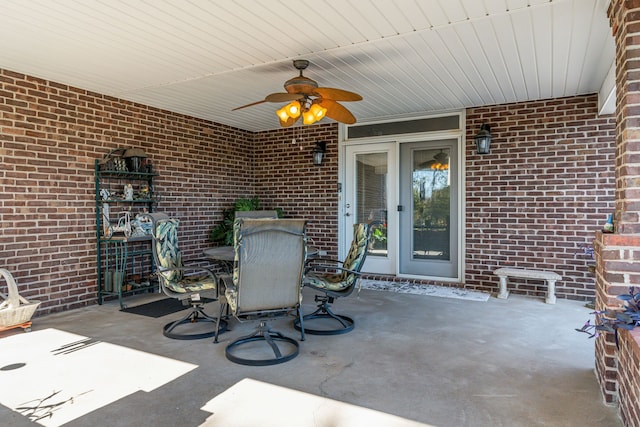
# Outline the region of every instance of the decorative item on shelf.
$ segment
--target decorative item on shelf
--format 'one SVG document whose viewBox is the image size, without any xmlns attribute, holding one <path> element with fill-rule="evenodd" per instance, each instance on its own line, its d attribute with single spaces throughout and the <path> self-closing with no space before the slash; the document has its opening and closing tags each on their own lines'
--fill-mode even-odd
<svg viewBox="0 0 640 427">
<path fill-rule="evenodd" d="M 603 227 L 602 232 L 605 233 L 612 233 L 614 232 L 613 215 L 614 214 L 609 214 L 609 215 L 606 222 Z"/>
<path fill-rule="evenodd" d="M 103 282 L 103 289 L 107 292 L 112 292 L 113 290 L 113 277 L 114 271 L 112 270 L 106 270 L 104 271 Z"/>
<path fill-rule="evenodd" d="M 145 184 L 141 186 L 138 193 L 139 198 L 147 200 L 151 198 L 151 191 L 148 185 Z"/>
<path fill-rule="evenodd" d="M 102 225 L 103 233 L 106 237 L 111 235 L 110 226 L 110 207 L 108 203 L 103 203 L 102 216 Z"/>
<path fill-rule="evenodd" d="M 115 270 L 113 273 L 112 279 L 113 281 L 112 285 L 113 291 L 117 293 L 129 290 L 125 284 L 124 284 L 126 277 L 126 272 L 122 271 Z"/>
<path fill-rule="evenodd" d="M 118 221 L 117 225 L 110 226 L 109 234 L 106 236 L 109 237 L 115 233 L 123 233 L 125 237 L 131 237 L 132 232 L 131 223 L 131 216 L 129 212 L 125 212 L 125 214 L 120 217 Z"/>
<path fill-rule="evenodd" d="M 125 200 L 130 201 L 134 200 L 133 199 L 133 188 L 132 184 L 126 184 L 124 187 L 124 196 Z"/>
<path fill-rule="evenodd" d="M 123 148 L 112 149 L 99 163 L 99 167 L 101 171 L 107 171 L 126 172 L 127 170 L 126 162 L 124 158 L 125 149 Z"/>
<path fill-rule="evenodd" d="M 146 172 L 146 154 L 143 149 L 137 148 L 129 148 L 124 152 L 123 157 L 125 159 L 127 167 L 130 172 Z"/>
<path fill-rule="evenodd" d="M 142 215 L 137 215 L 135 219 L 131 221 L 131 226 L 132 230 L 131 237 L 143 237 L 151 234 L 152 222 L 148 218 L 148 216 Z"/>
<path fill-rule="evenodd" d="M 479 154 L 490 154 L 490 145 L 492 138 L 490 131 L 490 125 L 483 123 L 478 134 L 474 138 L 476 145 L 478 155 Z"/>
<path fill-rule="evenodd" d="M 320 166 L 322 163 L 323 157 L 326 151 L 326 142 L 316 142 L 315 148 L 314 148 L 312 153 L 313 155 L 313 164 L 316 166 Z"/>
</svg>

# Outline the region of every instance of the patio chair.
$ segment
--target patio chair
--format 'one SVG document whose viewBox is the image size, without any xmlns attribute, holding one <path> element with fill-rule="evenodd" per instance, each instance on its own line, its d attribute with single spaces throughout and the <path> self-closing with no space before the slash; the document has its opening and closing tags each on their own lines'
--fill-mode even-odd
<svg viewBox="0 0 640 427">
<path fill-rule="evenodd" d="M 156 275 L 163 293 L 182 302 L 186 306 L 190 306 L 189 312 L 181 318 L 166 324 L 163 329 L 163 333 L 166 337 L 174 339 L 200 339 L 214 336 L 225 331 L 227 323 L 209 315 L 204 312 L 204 304 L 210 300 L 218 300 L 217 278 L 207 266 L 211 264 L 209 260 L 193 260 L 189 262 L 184 261 L 178 245 L 177 233 L 179 221 L 161 213 L 151 213 L 145 215 L 152 220 L 153 257 L 156 269 Z M 187 328 L 180 325 L 199 323 L 210 322 L 216 329 L 204 330 L 200 327 Z"/>
<path fill-rule="evenodd" d="M 330 307 L 334 302 L 336 298 L 349 296 L 355 288 L 359 281 L 368 250 L 372 224 L 360 223 L 354 225 L 354 235 L 348 254 L 341 266 L 338 260 L 323 258 L 309 258 L 305 273 L 304 286 L 321 293 L 314 296 L 315 302 L 319 303 L 315 311 L 294 321 L 294 327 L 299 330 L 304 320 L 305 324 L 305 332 L 314 335 L 334 335 L 347 333 L 354 328 L 354 321 L 351 317 L 334 313 Z"/>
<path fill-rule="evenodd" d="M 296 340 L 271 329 L 266 320 L 272 317 L 290 314 L 301 317 L 301 296 L 302 280 L 306 255 L 306 221 L 294 219 L 267 219 L 237 218 L 234 224 L 234 239 L 235 257 L 233 274 L 220 277 L 225 287 L 224 295 L 220 296 L 221 305 L 219 320 L 227 308 L 238 321 L 253 320 L 261 321 L 254 334 L 240 337 L 228 344 L 225 350 L 226 357 L 233 362 L 245 365 L 260 366 L 279 364 L 293 359 L 299 353 L 299 345 Z M 301 324 L 301 340 L 304 340 L 304 329 Z M 218 342 L 217 334 L 213 342 Z"/>
</svg>

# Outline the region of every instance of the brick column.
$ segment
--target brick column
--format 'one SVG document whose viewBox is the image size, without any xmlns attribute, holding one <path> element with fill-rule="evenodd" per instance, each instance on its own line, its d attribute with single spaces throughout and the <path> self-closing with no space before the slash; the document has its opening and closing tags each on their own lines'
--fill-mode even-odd
<svg viewBox="0 0 640 427">
<path fill-rule="evenodd" d="M 640 234 L 631 235 L 605 234 L 598 232 L 594 241 L 594 250 L 596 262 L 596 310 L 603 310 L 607 308 L 617 309 L 622 303 L 616 296 L 627 293 L 631 286 L 640 287 Z M 604 395 L 604 400 L 609 403 L 616 403 L 618 399 L 618 383 L 621 378 L 636 371 L 634 366 L 624 366 L 619 360 L 619 354 L 612 334 L 602 334 L 596 341 L 596 373 Z M 627 333 L 622 331 L 621 335 Z"/>
<path fill-rule="evenodd" d="M 608 13 L 616 47 L 616 154 L 615 167 L 616 185 L 615 234 L 597 233 L 594 242 L 596 265 L 596 309 L 617 308 L 622 304 L 615 296 L 627 292 L 631 286 L 640 287 L 640 0 L 611 0 Z M 625 420 L 637 418 L 624 412 L 628 402 L 618 402 L 630 394 L 619 394 L 620 383 L 635 374 L 635 366 L 629 366 L 628 358 L 620 358 L 612 335 L 605 334 L 596 339 L 596 374 L 601 385 L 606 403 L 619 403 Z M 621 332 L 621 340 L 627 345 L 638 345 L 628 332 Z"/>
<path fill-rule="evenodd" d="M 640 233 L 640 0 L 612 0 L 608 12 L 616 47 L 616 118 L 617 122 L 616 137 L 616 231 L 622 234 Z"/>
</svg>

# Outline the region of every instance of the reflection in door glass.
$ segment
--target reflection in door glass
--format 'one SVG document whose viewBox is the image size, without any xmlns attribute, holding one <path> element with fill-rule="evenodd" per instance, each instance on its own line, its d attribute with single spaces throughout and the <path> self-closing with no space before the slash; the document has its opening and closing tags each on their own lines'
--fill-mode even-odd
<svg viewBox="0 0 640 427">
<path fill-rule="evenodd" d="M 356 169 L 355 173 L 356 193 L 356 222 L 367 222 L 376 221 L 380 224 L 373 227 L 371 241 L 368 256 L 387 256 L 387 175 L 388 171 L 387 164 L 387 153 L 356 154 Z"/>
<path fill-rule="evenodd" d="M 413 152 L 412 186 L 413 194 L 413 232 L 412 253 L 414 259 L 450 260 L 450 180 L 449 171 L 450 149 L 429 149 L 427 150 L 417 150 Z"/>
</svg>

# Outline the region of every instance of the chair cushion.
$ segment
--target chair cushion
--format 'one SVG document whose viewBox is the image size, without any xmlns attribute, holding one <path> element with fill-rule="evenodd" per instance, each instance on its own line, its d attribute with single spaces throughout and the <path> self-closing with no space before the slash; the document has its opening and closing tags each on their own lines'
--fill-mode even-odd
<svg viewBox="0 0 640 427">
<path fill-rule="evenodd" d="M 338 273 L 315 273 L 311 272 L 306 275 L 304 281 L 305 285 L 311 286 L 320 289 L 324 289 L 334 291 L 341 291 L 353 286 L 359 276 L 348 271 L 342 271 Z M 368 242 L 368 224 L 362 223 L 354 224 L 354 235 L 350 249 L 343 263 L 343 269 L 359 272 L 365 259 Z"/>
<path fill-rule="evenodd" d="M 346 270 L 360 271 L 366 254 L 368 241 L 368 224 L 362 223 L 354 224 L 354 234 L 351 246 L 348 254 L 343 263 L 343 268 L 348 269 Z M 343 277 L 350 274 L 347 272 L 343 272 Z"/>
<path fill-rule="evenodd" d="M 178 247 L 178 242 L 177 233 L 179 220 L 175 219 L 165 219 L 157 222 L 155 230 L 156 252 L 158 256 L 158 273 L 165 287 L 174 292 L 179 293 L 196 292 L 211 289 L 216 289 L 217 285 L 215 277 L 203 272 L 185 276 L 183 270 L 178 270 L 184 267 L 181 252 Z"/>
<path fill-rule="evenodd" d="M 195 275 L 184 276 L 182 280 L 178 281 L 165 282 L 165 286 L 171 290 L 178 293 L 195 292 L 212 289 L 216 289 L 217 285 L 215 278 L 206 274 L 193 274 Z"/>
<path fill-rule="evenodd" d="M 308 273 L 304 279 L 304 284 L 307 286 L 311 286 L 319 289 L 323 289 L 337 291 L 343 290 L 349 287 L 353 282 L 349 280 L 343 280 L 343 273 L 335 274 L 320 274 Z M 356 278 L 352 275 L 348 277 Z"/>
<path fill-rule="evenodd" d="M 176 219 L 166 219 L 158 222 L 155 230 L 156 252 L 158 256 L 159 267 L 158 272 L 167 283 L 182 281 L 183 272 L 179 270 L 162 271 L 162 269 L 183 268 L 182 256 L 178 247 L 177 232 L 179 221 Z"/>
</svg>

